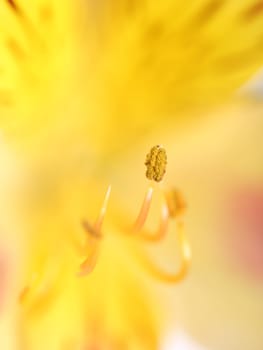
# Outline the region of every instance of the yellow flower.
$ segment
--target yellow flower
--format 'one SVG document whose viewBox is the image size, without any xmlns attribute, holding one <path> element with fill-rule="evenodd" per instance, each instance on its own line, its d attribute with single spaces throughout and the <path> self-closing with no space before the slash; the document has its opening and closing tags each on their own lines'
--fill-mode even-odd
<svg viewBox="0 0 263 350">
<path fill-rule="evenodd" d="M 20 316 L 21 340 L 26 349 L 105 349 L 156 349 L 160 346 L 164 317 L 160 302 L 154 298 L 154 284 L 143 269 L 154 276 L 173 283 L 185 275 L 190 257 L 189 248 L 184 239 L 182 222 L 178 221 L 173 227 L 180 234 L 184 264 L 178 275 L 168 274 L 174 269 L 168 264 L 167 274 L 163 273 L 140 252 L 142 239 L 148 241 L 160 239 L 167 230 L 168 221 L 178 214 L 183 214 L 184 203 L 178 191 L 157 188 L 158 196 L 150 225 L 154 224 L 161 204 L 161 223 L 156 237 L 143 230 L 153 190 L 149 187 L 138 218 L 133 226 L 136 203 L 146 182 L 141 175 L 142 149 L 133 144 L 144 139 L 152 130 L 174 124 L 174 118 L 184 115 L 186 109 L 198 109 L 226 98 L 261 67 L 262 59 L 262 7 L 252 2 L 191 1 L 187 7 L 180 1 L 87 1 L 22 1 L 6 0 L 0 4 L 0 75 L 1 125 L 5 140 L 21 161 L 21 186 L 15 205 L 20 214 L 16 224 L 26 236 L 26 258 L 22 263 L 25 270 L 20 296 L 21 308 Z M 109 182 L 115 192 L 112 196 L 112 206 L 108 203 L 110 191 Z M 129 197 L 124 196 L 125 188 L 135 186 Z M 136 154 L 135 168 L 126 158 Z M 125 159 L 128 165 L 121 174 L 118 170 Z M 106 190 L 105 206 L 99 207 Z M 90 219 L 100 215 L 93 226 Z M 90 273 L 86 278 L 78 276 Z M 102 227 L 106 210 L 105 223 Z"/>
<path fill-rule="evenodd" d="M 237 258 L 240 247 L 246 245 L 255 258 L 263 248 L 255 238 L 254 233 L 260 230 L 258 238 L 262 240 L 262 224 L 253 225 L 253 218 L 247 226 L 241 216 L 237 218 L 239 225 L 233 223 L 235 215 L 233 215 L 233 197 L 239 200 L 240 205 L 247 202 L 245 198 L 236 198 L 242 191 L 255 192 L 262 197 L 262 179 L 263 171 L 261 159 L 262 137 L 263 126 L 262 111 L 262 102 L 248 101 L 239 105 L 233 104 L 209 112 L 204 120 L 182 130 L 170 130 L 165 132 L 167 152 L 176 154 L 174 165 L 167 173 L 166 182 L 171 183 L 176 182 L 184 189 L 189 205 L 186 218 L 187 234 L 191 243 L 193 258 L 189 277 L 180 286 L 176 286 L 167 302 L 173 321 L 174 328 L 179 327 L 201 344 L 209 349 L 232 349 L 247 350 L 253 343 L 253 348 L 260 350 L 263 346 L 263 340 L 261 335 L 262 313 L 262 269 L 258 277 L 250 267 L 248 258 L 244 255 L 245 264 Z M 248 231 L 249 240 L 242 231 L 242 226 Z M 166 250 L 172 252 L 173 245 Z M 256 244 L 259 250 L 253 248 Z"/>
</svg>

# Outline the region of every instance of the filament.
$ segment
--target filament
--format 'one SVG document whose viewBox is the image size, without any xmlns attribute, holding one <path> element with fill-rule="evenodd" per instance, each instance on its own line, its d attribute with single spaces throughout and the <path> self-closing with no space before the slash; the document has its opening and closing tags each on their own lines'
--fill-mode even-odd
<svg viewBox="0 0 263 350">
<path fill-rule="evenodd" d="M 85 218 L 82 222 L 82 226 L 87 233 L 96 238 L 100 238 L 102 237 L 101 230 L 102 226 L 105 216 L 107 209 L 110 196 L 111 192 L 111 185 L 109 185 L 105 195 L 103 203 L 98 216 L 94 224 L 92 224 L 86 219 Z"/>
<path fill-rule="evenodd" d="M 93 237 L 97 238 L 101 238 L 101 234 L 100 233 L 95 227 L 95 225 L 92 225 L 89 221 L 85 219 L 85 220 L 82 221 L 82 226 L 85 231 L 86 232 Z"/>
<path fill-rule="evenodd" d="M 104 199 L 100 212 L 96 221 L 94 225 L 95 231 L 96 229 L 99 233 L 101 230 L 101 229 L 105 216 L 107 209 L 110 196 L 111 192 L 111 185 L 109 185 L 105 195 Z"/>
<path fill-rule="evenodd" d="M 165 193 L 165 198 L 169 211 L 170 215 L 172 218 L 176 218 L 180 217 L 185 213 L 187 206 L 184 198 L 182 194 L 179 190 L 175 189 L 173 189 L 166 192 Z"/>
<path fill-rule="evenodd" d="M 142 265 L 147 271 L 151 276 L 161 281 L 168 283 L 175 283 L 179 282 L 184 279 L 188 272 L 191 260 L 191 248 L 185 233 L 184 225 L 181 221 L 177 223 L 176 232 L 177 232 L 181 258 L 181 264 L 179 270 L 175 273 L 168 273 L 164 271 L 158 267 L 149 259 L 145 256 L 141 254 L 140 258 Z"/>
<path fill-rule="evenodd" d="M 148 232 L 149 231 L 143 231 L 140 233 L 140 237 L 150 242 L 157 242 L 164 238 L 168 230 L 169 222 L 170 217 L 168 208 L 166 204 L 167 203 L 164 203 L 161 208 L 161 214 L 160 223 L 156 233 L 153 234 Z"/>
<path fill-rule="evenodd" d="M 191 248 L 185 233 L 185 227 L 182 218 L 186 208 L 186 203 L 181 193 L 177 190 L 173 189 L 166 192 L 161 189 L 163 197 L 163 202 L 161 206 L 161 214 L 159 226 L 155 233 L 152 233 L 146 230 L 142 230 L 148 217 L 153 195 L 153 187 L 149 187 L 144 198 L 140 211 L 134 225 L 133 232 L 138 233 L 138 236 L 148 242 L 158 242 L 163 239 L 168 231 L 169 221 L 172 219 L 176 219 L 176 231 L 178 239 L 181 261 L 179 269 L 176 273 L 167 273 L 154 264 L 149 258 L 143 254 L 139 254 L 139 259 L 144 267 L 150 275 L 159 280 L 169 283 L 176 283 L 184 279 L 188 272 L 191 260 Z"/>
<path fill-rule="evenodd" d="M 167 201 L 166 197 L 162 191 L 163 198 L 163 202 L 161 206 L 161 214 L 159 226 L 156 232 L 152 233 L 143 229 L 148 216 L 149 216 L 149 211 L 152 203 L 153 193 L 153 186 L 150 186 L 147 191 L 144 198 L 140 211 L 133 227 L 132 232 L 139 233 L 139 237 L 147 241 L 152 242 L 157 242 L 164 238 L 167 232 L 170 216 L 170 210 Z"/>
<path fill-rule="evenodd" d="M 99 254 L 99 247 L 98 243 L 95 243 L 91 250 L 90 254 L 89 254 L 85 260 L 81 263 L 79 273 L 78 271 L 78 276 L 82 277 L 85 276 L 86 276 L 91 273 L 94 269 L 97 263 L 98 258 Z"/>
<path fill-rule="evenodd" d="M 82 225 L 84 229 L 89 235 L 93 240 L 86 245 L 89 247 L 89 253 L 85 259 L 80 266 L 80 271 L 78 272 L 78 276 L 85 276 L 91 273 L 94 269 L 97 263 L 98 258 L 99 254 L 99 241 L 102 237 L 101 231 L 104 220 L 106 214 L 110 196 L 111 192 L 111 185 L 109 185 L 104 198 L 103 203 L 98 216 L 93 226 L 88 220 L 82 220 Z"/>
<path fill-rule="evenodd" d="M 44 312 L 51 303 L 55 301 L 63 285 L 63 281 L 65 277 L 65 270 L 63 266 L 59 265 L 54 267 L 53 262 L 49 265 L 45 265 L 44 270 L 33 273 L 27 285 L 21 290 L 19 297 L 19 304 L 26 306 L 28 312 L 33 313 L 39 313 L 40 311 Z"/>
<path fill-rule="evenodd" d="M 142 204 L 141 208 L 134 225 L 133 228 L 132 232 L 137 232 L 141 230 L 144 225 L 149 213 L 149 210 L 152 202 L 153 192 L 153 187 L 150 186 L 147 190 Z"/>
</svg>

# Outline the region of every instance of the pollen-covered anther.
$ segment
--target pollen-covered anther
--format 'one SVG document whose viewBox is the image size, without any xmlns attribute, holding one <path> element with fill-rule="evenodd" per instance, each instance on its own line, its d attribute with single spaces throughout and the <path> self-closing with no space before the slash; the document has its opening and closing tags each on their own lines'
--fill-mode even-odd
<svg viewBox="0 0 263 350">
<path fill-rule="evenodd" d="M 157 182 L 160 182 L 163 178 L 164 175 L 166 171 L 167 159 L 167 157 L 165 149 L 159 145 L 152 147 L 149 153 L 147 154 L 145 164 L 147 168 L 146 172 L 146 176 L 149 180 L 153 180 Z"/>
</svg>

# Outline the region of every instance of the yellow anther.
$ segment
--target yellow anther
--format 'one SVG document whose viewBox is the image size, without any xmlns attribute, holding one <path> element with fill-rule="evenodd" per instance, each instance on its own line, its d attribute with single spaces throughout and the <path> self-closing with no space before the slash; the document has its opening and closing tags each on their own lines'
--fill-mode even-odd
<svg viewBox="0 0 263 350">
<path fill-rule="evenodd" d="M 159 182 L 162 180 L 165 173 L 166 172 L 167 158 L 166 152 L 164 148 L 158 145 L 153 147 L 152 148 L 148 154 L 147 153 L 145 164 L 147 168 L 146 172 L 146 176 L 149 180 L 153 180 L 157 182 Z"/>
</svg>

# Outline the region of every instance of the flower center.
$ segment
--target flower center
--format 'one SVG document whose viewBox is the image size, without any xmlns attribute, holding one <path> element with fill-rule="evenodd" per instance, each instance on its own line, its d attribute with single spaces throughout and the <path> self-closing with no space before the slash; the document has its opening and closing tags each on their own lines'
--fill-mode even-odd
<svg viewBox="0 0 263 350">
<path fill-rule="evenodd" d="M 150 151 L 146 158 L 147 172 L 146 177 L 155 181 L 155 184 L 151 181 L 147 188 L 145 196 L 138 214 L 134 221 L 132 221 L 123 227 L 117 228 L 128 240 L 140 242 L 146 242 L 150 244 L 157 243 L 166 238 L 170 231 L 169 226 L 170 221 L 175 221 L 175 228 L 180 249 L 181 261 L 181 265 L 178 272 L 173 273 L 167 273 L 157 266 L 147 255 L 143 249 L 143 245 L 137 244 L 138 249 L 135 260 L 141 268 L 154 278 L 169 283 L 176 283 L 184 279 L 188 272 L 191 259 L 191 249 L 185 234 L 185 228 L 183 218 L 186 206 L 183 196 L 177 189 L 166 189 L 160 184 L 166 169 L 167 158 L 165 149 L 159 146 L 155 146 Z M 105 237 L 104 220 L 108 212 L 109 202 L 113 186 L 109 185 L 107 190 L 99 213 L 94 223 L 91 222 L 86 218 L 80 222 L 82 230 L 85 234 L 83 244 L 77 254 L 81 254 L 83 259 L 76 274 L 79 277 L 84 277 L 90 275 L 96 267 L 100 254 L 101 244 Z M 22 303 L 31 298 L 30 295 L 42 299 L 49 295 L 53 289 L 52 283 L 59 279 L 56 274 L 53 275 L 54 269 L 49 269 L 53 271 L 51 276 L 45 272 L 39 270 L 23 289 L 21 293 L 20 299 Z M 147 229 L 147 223 L 155 192 L 161 193 L 160 217 L 158 225 L 154 233 Z M 42 280 L 46 275 L 49 281 L 48 286 Z M 67 272 L 72 273 L 73 269 Z M 111 249 L 112 245 L 107 248 Z"/>
</svg>

